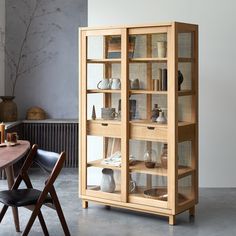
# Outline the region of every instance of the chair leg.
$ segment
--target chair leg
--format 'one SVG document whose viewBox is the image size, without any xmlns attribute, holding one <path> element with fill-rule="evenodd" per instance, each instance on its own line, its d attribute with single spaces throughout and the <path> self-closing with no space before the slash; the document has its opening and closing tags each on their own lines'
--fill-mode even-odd
<svg viewBox="0 0 236 236">
<path fill-rule="evenodd" d="M 1 223 L 4 216 L 8 208 L 8 206 L 6 205 L 4 205 L 1 211 L 0 216 L 0 223 Z"/>
<path fill-rule="evenodd" d="M 57 213 L 61 223 L 63 229 L 66 236 L 70 236 L 69 228 L 68 228 L 63 212 L 59 201 L 57 195 L 55 191 L 55 189 L 54 189 L 50 191 L 51 196 L 53 200 Z"/>
<path fill-rule="evenodd" d="M 26 236 L 28 235 L 31 228 L 37 216 L 39 215 L 40 209 L 39 207 L 35 207 L 35 208 L 32 213 L 30 218 L 25 229 L 22 234 L 22 236 Z"/>
<path fill-rule="evenodd" d="M 45 236 L 49 236 L 49 233 L 47 229 L 46 224 L 45 222 L 41 211 L 39 211 L 38 217 L 42 228 Z"/>
</svg>

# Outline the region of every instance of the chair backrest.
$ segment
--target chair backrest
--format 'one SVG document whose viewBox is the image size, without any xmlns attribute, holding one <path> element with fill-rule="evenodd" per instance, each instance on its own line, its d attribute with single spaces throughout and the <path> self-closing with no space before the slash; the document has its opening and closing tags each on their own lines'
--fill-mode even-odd
<svg viewBox="0 0 236 236">
<path fill-rule="evenodd" d="M 49 173 L 51 173 L 59 158 L 60 158 L 60 154 L 53 152 L 43 150 L 39 149 L 38 149 L 35 156 L 33 160 L 38 166 L 44 170 Z"/>
</svg>

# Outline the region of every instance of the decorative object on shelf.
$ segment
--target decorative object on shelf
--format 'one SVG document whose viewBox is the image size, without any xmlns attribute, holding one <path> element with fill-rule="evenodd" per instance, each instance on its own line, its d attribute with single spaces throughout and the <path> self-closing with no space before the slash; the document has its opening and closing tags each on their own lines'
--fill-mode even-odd
<svg viewBox="0 0 236 236">
<path fill-rule="evenodd" d="M 96 116 L 95 105 L 93 105 L 91 118 L 93 119 L 91 120 L 96 120 Z"/>
<path fill-rule="evenodd" d="M 168 147 L 167 143 L 165 143 L 162 148 L 162 152 L 160 157 L 161 161 L 161 167 L 165 169 L 167 169 L 168 165 Z"/>
<path fill-rule="evenodd" d="M 178 72 L 178 89 L 180 92 L 181 88 L 181 84 L 182 84 L 184 79 L 183 75 L 179 69 Z"/>
<path fill-rule="evenodd" d="M 149 150 L 146 150 L 144 154 L 144 158 L 145 166 L 148 168 L 154 168 L 156 164 L 157 157 L 157 153 L 156 150 L 152 149 L 147 149 Z"/>
<path fill-rule="evenodd" d="M 101 108 L 101 118 L 105 120 L 112 120 L 116 118 L 117 116 L 116 109 L 114 108 Z"/>
<path fill-rule="evenodd" d="M 168 201 L 168 197 L 167 188 L 165 187 L 159 187 L 161 188 L 157 188 L 149 189 L 144 191 L 144 196 L 147 198 L 156 199 L 154 200 Z M 185 196 L 179 193 L 178 194 L 178 202 L 180 203 L 185 201 L 188 199 Z"/>
<path fill-rule="evenodd" d="M 108 78 L 103 78 L 102 80 L 98 82 L 97 87 L 97 88 L 102 90 L 111 89 L 111 80 Z"/>
<path fill-rule="evenodd" d="M 119 78 L 112 78 L 111 81 L 111 89 L 112 89 L 116 90 L 121 89 L 121 82 Z"/>
<path fill-rule="evenodd" d="M 136 183 L 133 179 L 132 181 L 132 177 L 130 173 L 129 184 L 129 193 L 131 193 L 135 192 L 136 187 Z"/>
<path fill-rule="evenodd" d="M 5 141 L 5 124 L 2 122 L 0 125 L 0 143 L 4 143 Z"/>
<path fill-rule="evenodd" d="M 38 107 L 32 107 L 28 109 L 27 112 L 26 119 L 29 120 L 42 120 L 46 119 L 46 113 L 42 108 Z"/>
<path fill-rule="evenodd" d="M 129 113 L 131 121 L 132 119 L 136 119 L 137 118 L 136 111 L 136 100 L 134 99 L 130 99 L 129 102 L 129 108 L 130 112 Z M 119 99 L 118 106 L 118 112 L 121 111 L 121 99 Z"/>
<path fill-rule="evenodd" d="M 152 113 L 151 120 L 152 122 L 156 122 L 157 117 L 158 118 L 160 110 L 158 107 L 158 104 L 154 104 L 154 108 L 152 109 Z"/>
<path fill-rule="evenodd" d="M 121 37 L 119 36 L 109 36 L 108 39 L 108 49 L 107 47 L 108 58 L 121 58 Z M 135 36 L 129 36 L 128 52 L 129 58 L 133 58 L 134 51 L 135 47 Z"/>
<path fill-rule="evenodd" d="M 164 91 L 167 91 L 167 69 L 163 69 L 162 72 L 162 89 L 160 90 Z"/>
<path fill-rule="evenodd" d="M 102 171 L 102 175 L 101 186 L 100 185 L 101 191 L 106 192 L 113 193 L 115 190 L 116 185 L 115 184 L 113 173 L 114 173 L 112 169 L 106 168 L 105 167 Z"/>
<path fill-rule="evenodd" d="M 165 41 L 161 41 L 157 42 L 157 57 L 160 58 L 165 58 L 167 53 L 167 42 Z"/>
<path fill-rule="evenodd" d="M 122 160 L 121 159 L 121 153 L 120 151 L 116 151 L 116 152 L 112 154 L 108 157 L 107 158 L 102 160 L 101 163 L 101 164 L 110 166 L 121 167 Z M 130 156 L 129 159 L 129 163 L 133 163 L 135 160 L 136 159 L 132 156 Z"/>
<path fill-rule="evenodd" d="M 152 83 L 153 81 L 152 87 L 153 91 L 159 91 L 159 82 L 160 84 L 159 79 L 153 79 Z"/>
<path fill-rule="evenodd" d="M 130 119 L 135 119 L 136 115 L 136 100 L 132 99 L 130 99 L 129 102 L 130 117 Z"/>
<path fill-rule="evenodd" d="M 157 119 L 156 120 L 157 123 L 162 124 L 166 124 L 167 122 L 167 120 L 164 114 L 164 111 L 161 110 L 159 113 L 159 115 Z"/>
<path fill-rule="evenodd" d="M 15 97 L 13 96 L 1 96 L 2 102 L 0 104 L 0 121 L 7 122 L 11 122 L 16 121 L 18 116 L 17 113 L 17 106 L 15 102 L 13 101 Z"/>
<path fill-rule="evenodd" d="M 138 78 L 137 78 L 133 80 L 130 80 L 130 89 L 135 90 L 139 90 L 140 88 L 140 83 Z"/>
</svg>

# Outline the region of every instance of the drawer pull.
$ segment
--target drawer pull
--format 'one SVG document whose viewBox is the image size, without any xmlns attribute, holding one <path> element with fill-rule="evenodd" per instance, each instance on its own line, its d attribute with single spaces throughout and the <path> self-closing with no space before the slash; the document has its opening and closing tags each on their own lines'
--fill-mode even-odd
<svg viewBox="0 0 236 236">
<path fill-rule="evenodd" d="M 147 127 L 147 129 L 152 130 L 156 129 L 154 128 L 156 127 Z"/>
<path fill-rule="evenodd" d="M 108 126 L 108 124 L 107 123 L 103 123 L 100 125 L 104 126 Z"/>
</svg>

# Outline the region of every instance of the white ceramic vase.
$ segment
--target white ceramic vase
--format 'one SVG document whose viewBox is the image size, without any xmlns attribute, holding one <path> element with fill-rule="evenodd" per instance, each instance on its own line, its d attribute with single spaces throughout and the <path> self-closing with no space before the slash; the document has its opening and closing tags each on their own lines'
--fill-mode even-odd
<svg viewBox="0 0 236 236">
<path fill-rule="evenodd" d="M 113 174 L 113 170 L 108 168 L 104 168 L 102 171 L 102 175 L 101 186 L 100 185 L 101 191 L 106 192 L 107 192 L 111 193 L 115 191 L 115 183 Z"/>
</svg>

